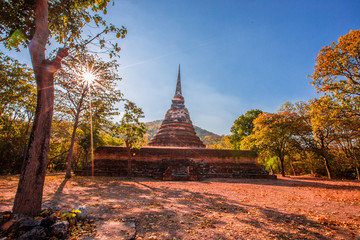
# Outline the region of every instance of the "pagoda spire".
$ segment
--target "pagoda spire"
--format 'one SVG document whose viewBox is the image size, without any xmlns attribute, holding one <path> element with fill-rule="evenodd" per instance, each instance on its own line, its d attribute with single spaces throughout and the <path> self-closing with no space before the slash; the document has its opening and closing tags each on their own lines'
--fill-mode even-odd
<svg viewBox="0 0 360 240">
<path fill-rule="evenodd" d="M 188 111 L 184 103 L 184 99 L 182 95 L 181 87 L 180 64 L 179 66 L 177 84 L 175 94 L 170 109 L 166 112 L 165 117 L 157 133 L 154 137 L 148 144 L 148 146 L 161 146 L 184 147 L 201 148 L 205 148 L 205 146 L 198 136 L 197 136 Z"/>
<path fill-rule="evenodd" d="M 180 63 L 179 66 L 178 75 L 176 89 L 174 97 L 174 99 L 177 98 L 183 99 L 181 86 L 181 82 L 180 67 Z"/>
</svg>

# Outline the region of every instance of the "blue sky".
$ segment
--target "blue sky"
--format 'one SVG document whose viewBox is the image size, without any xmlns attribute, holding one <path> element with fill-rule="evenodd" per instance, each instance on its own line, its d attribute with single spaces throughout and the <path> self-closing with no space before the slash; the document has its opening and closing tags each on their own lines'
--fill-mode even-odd
<svg viewBox="0 0 360 240">
<path fill-rule="evenodd" d="M 133 101 L 145 111 L 145 121 L 162 120 L 171 103 L 175 90 L 179 63 L 181 65 L 182 85 L 185 104 L 189 111 L 193 124 L 218 134 L 229 134 L 234 120 L 251 109 L 259 109 L 269 112 L 274 112 L 286 101 L 305 101 L 317 95 L 307 76 L 312 74 L 315 61 L 321 47 L 328 45 L 351 30 L 360 29 L 360 0 L 184 0 L 116 0 L 115 6 L 108 9 L 107 20 L 117 26 L 125 25 L 129 31 L 125 39 L 118 39 L 122 49 L 118 61 L 120 65 L 119 74 L 123 79 L 119 86 L 127 98 Z M 12 53 L 25 62 L 30 62 L 26 51 L 21 55 Z"/>
<path fill-rule="evenodd" d="M 329 44 L 350 31 L 360 28 L 360 1 L 340 0 L 335 1 L 329 0 L 304 1 L 286 0 L 251 0 L 243 1 L 228 0 L 224 1 L 216 0 L 157 0 L 153 1 L 143 0 L 123 0 L 116 2 L 115 7 L 109 9 L 108 20 L 115 24 L 127 26 L 128 36 L 119 42 L 122 49 L 121 53 L 119 74 L 123 79 L 120 86 L 126 97 L 134 101 L 144 110 L 146 117 L 145 121 L 149 121 L 162 119 L 169 108 L 174 94 L 178 67 L 181 63 L 182 83 L 186 106 L 194 124 L 218 134 L 228 134 L 235 119 L 249 110 L 257 108 L 269 112 L 275 112 L 281 104 L 287 101 L 307 100 L 317 95 L 307 76 L 312 73 L 316 57 L 321 47 Z"/>
<path fill-rule="evenodd" d="M 338 0 L 314 1 L 270 0 L 234 1 L 185 0 L 181 1 L 167 0 L 146 1 L 126 0 L 117 2 L 114 8 L 110 9 L 107 19 L 115 24 L 127 26 L 128 36 L 120 41 L 121 53 L 119 74 L 124 79 L 120 85 L 126 97 L 133 100 L 145 111 L 146 121 L 162 119 L 169 108 L 175 89 L 178 65 L 181 64 L 182 83 L 186 106 L 189 110 L 192 121 L 196 125 L 218 134 L 228 134 L 235 119 L 250 109 L 259 109 L 269 112 L 275 112 L 281 104 L 287 101 L 307 100 L 317 95 L 307 76 L 312 73 L 316 57 L 321 47 L 329 44 L 350 31 L 360 28 L 360 1 Z"/>
</svg>

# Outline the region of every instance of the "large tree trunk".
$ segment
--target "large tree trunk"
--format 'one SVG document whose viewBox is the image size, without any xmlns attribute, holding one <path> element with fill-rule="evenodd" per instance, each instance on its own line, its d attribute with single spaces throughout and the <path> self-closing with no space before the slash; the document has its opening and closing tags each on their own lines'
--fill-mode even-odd
<svg viewBox="0 0 360 240">
<path fill-rule="evenodd" d="M 73 155 L 73 149 L 76 135 L 76 131 L 78 126 L 79 118 L 79 113 L 78 111 L 75 117 L 75 122 L 73 128 L 72 134 L 71 141 L 68 154 L 66 159 L 67 165 L 67 169 L 66 173 L 65 178 L 71 178 L 72 161 Z"/>
<path fill-rule="evenodd" d="M 49 81 L 42 81 L 38 89 L 37 104 L 34 123 L 30 137 L 27 151 L 25 155 L 20 178 L 13 209 L 14 213 L 16 213 L 33 216 L 40 212 L 41 208 L 43 188 L 48 160 L 49 143 L 51 132 L 51 126 L 53 114 L 54 92 L 52 79 L 46 79 Z"/>
<path fill-rule="evenodd" d="M 62 58 L 68 55 L 67 49 L 60 49 L 56 57 L 53 61 L 45 61 L 45 47 L 49 36 L 48 23 L 48 5 L 47 0 L 37 0 L 35 8 L 35 33 L 29 47 L 31 57 L 37 85 L 37 104 L 34 121 L 26 154 L 25 155 L 17 191 L 15 197 L 13 211 L 16 214 L 34 216 L 41 211 L 43 189 L 48 161 L 49 144 L 51 132 L 51 127 L 53 114 L 54 96 L 54 90 L 53 75 L 61 66 L 61 62 Z"/>
</svg>

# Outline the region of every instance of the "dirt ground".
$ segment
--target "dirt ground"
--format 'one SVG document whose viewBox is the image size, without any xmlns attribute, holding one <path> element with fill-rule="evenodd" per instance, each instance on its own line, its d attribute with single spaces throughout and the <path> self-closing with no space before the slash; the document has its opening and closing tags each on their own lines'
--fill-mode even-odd
<svg viewBox="0 0 360 240">
<path fill-rule="evenodd" d="M 135 239 L 356 239 L 360 234 L 360 183 L 356 181 L 333 181 L 308 177 L 278 177 L 278 180 L 253 179 L 208 179 L 198 182 L 168 182 L 142 178 L 131 179 L 108 177 L 74 177 L 66 182 L 62 173 L 47 176 L 45 186 L 43 206 L 48 207 L 53 204 L 67 212 L 81 205 L 86 206 L 89 214 L 97 219 L 97 229 L 102 229 L 98 224 L 108 221 L 116 222 L 131 218 L 135 223 L 136 235 Z M 11 210 L 19 176 L 0 176 L 0 211 Z M 83 239 L 100 239 L 95 236 Z"/>
</svg>

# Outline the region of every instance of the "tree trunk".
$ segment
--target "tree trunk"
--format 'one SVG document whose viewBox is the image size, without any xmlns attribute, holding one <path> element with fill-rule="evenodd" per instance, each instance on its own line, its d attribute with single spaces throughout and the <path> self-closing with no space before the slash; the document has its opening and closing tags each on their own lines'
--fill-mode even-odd
<svg viewBox="0 0 360 240">
<path fill-rule="evenodd" d="M 15 214 L 30 216 L 34 216 L 41 211 L 43 189 L 48 161 L 49 144 L 51 132 L 51 127 L 53 114 L 54 96 L 54 88 L 53 75 L 61 66 L 61 60 L 68 55 L 67 49 L 60 49 L 57 54 L 56 58 L 52 61 L 45 61 L 45 47 L 49 36 L 48 21 L 48 4 L 47 0 L 37 0 L 35 7 L 35 31 L 34 36 L 29 46 L 30 53 L 37 85 L 37 103 L 34 121 L 27 150 L 25 155 L 18 186 L 14 201 L 13 210 Z"/>
<path fill-rule="evenodd" d="M 293 172 L 293 175 L 296 176 L 297 175 L 292 161 L 290 158 L 290 165 Z"/>
<path fill-rule="evenodd" d="M 71 178 L 72 161 L 73 155 L 73 149 L 76 135 L 76 131 L 78 126 L 79 118 L 79 111 L 78 111 L 75 117 L 75 120 L 72 133 L 71 141 L 68 154 L 66 159 L 67 165 L 67 169 L 66 173 L 65 178 Z"/>
<path fill-rule="evenodd" d="M 330 166 L 328 160 L 324 155 L 323 157 L 324 161 L 328 177 L 328 179 L 332 179 L 332 176 Z"/>
<path fill-rule="evenodd" d="M 83 165 L 85 169 L 87 169 L 89 164 L 88 163 L 88 150 L 87 152 L 84 148 L 84 152 Z"/>
<path fill-rule="evenodd" d="M 43 189 L 48 159 L 49 145 L 53 112 L 54 93 L 54 89 L 52 85 L 52 81 L 47 81 L 46 84 L 42 84 L 39 88 L 37 95 L 37 105 L 34 122 L 26 154 L 25 153 L 20 179 L 14 203 L 13 212 L 26 215 L 33 216 L 40 212 L 41 208 Z"/>
<path fill-rule="evenodd" d="M 313 163 L 312 162 L 311 158 L 305 153 L 304 152 L 303 157 L 305 160 L 309 168 L 311 176 L 315 176 Z"/>
<path fill-rule="evenodd" d="M 285 172 L 284 161 L 283 157 L 279 157 L 280 160 L 281 174 L 284 178 L 285 176 Z"/>
<path fill-rule="evenodd" d="M 360 181 L 360 175 L 359 168 L 357 162 L 357 157 L 354 157 L 355 159 L 354 158 L 355 162 L 355 169 L 357 177 L 357 180 Z"/>
<path fill-rule="evenodd" d="M 129 143 L 127 142 L 129 141 L 125 141 L 126 145 L 126 149 L 128 154 L 128 167 L 127 172 L 128 170 L 128 176 L 126 177 L 131 178 L 132 176 L 132 158 L 131 147 Z"/>
<path fill-rule="evenodd" d="M 270 174 L 273 175 L 274 175 L 274 171 L 272 165 L 270 163 Z"/>
</svg>

